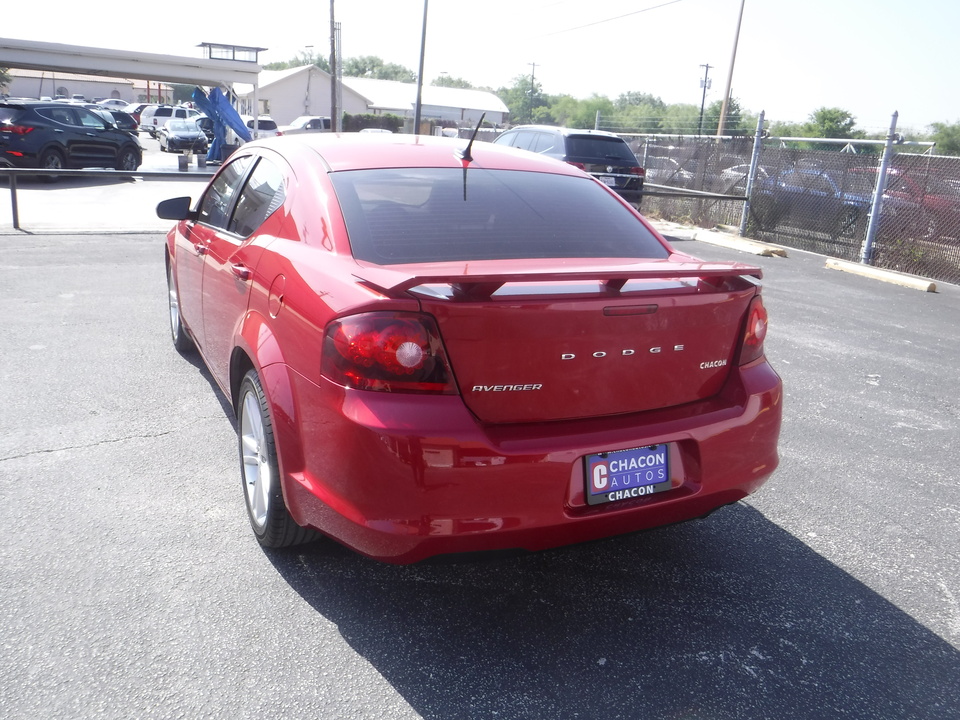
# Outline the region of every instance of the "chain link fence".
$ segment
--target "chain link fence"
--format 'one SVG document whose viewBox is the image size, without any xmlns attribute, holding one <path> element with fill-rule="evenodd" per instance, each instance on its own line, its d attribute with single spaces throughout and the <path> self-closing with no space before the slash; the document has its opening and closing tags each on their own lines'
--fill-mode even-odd
<svg viewBox="0 0 960 720">
<path fill-rule="evenodd" d="M 766 140 L 760 150 L 745 226 L 745 236 L 762 241 L 812 251 L 836 258 L 857 261 L 864 257 L 866 237 L 881 159 L 881 145 L 876 152 L 840 152 L 836 149 L 800 149 L 785 147 L 781 142 Z M 893 155 L 888 167 L 886 186 L 869 261 L 872 265 L 960 284 L 960 158 L 900 152 Z M 721 225 L 741 227 L 753 151 L 753 138 L 727 140 L 625 136 L 646 170 L 648 195 L 643 200 L 642 211 L 649 216 L 706 227 Z M 699 191 L 731 196 L 727 199 L 695 195 Z M 673 191 L 682 195 L 661 195 Z"/>
</svg>

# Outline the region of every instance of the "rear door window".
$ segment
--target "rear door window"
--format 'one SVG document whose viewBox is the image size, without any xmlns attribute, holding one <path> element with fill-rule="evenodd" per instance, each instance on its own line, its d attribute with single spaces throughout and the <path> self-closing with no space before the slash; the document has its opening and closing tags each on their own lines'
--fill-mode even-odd
<svg viewBox="0 0 960 720">
<path fill-rule="evenodd" d="M 252 171 L 241 192 L 228 227 L 229 231 L 244 237 L 251 235 L 283 202 L 285 195 L 282 172 L 268 160 L 260 159 Z"/>
<path fill-rule="evenodd" d="M 42 108 L 37 110 L 37 113 L 53 121 L 63 125 L 71 126 L 75 126 L 79 125 L 74 112 L 72 108 L 66 107 L 61 108 Z"/>
</svg>

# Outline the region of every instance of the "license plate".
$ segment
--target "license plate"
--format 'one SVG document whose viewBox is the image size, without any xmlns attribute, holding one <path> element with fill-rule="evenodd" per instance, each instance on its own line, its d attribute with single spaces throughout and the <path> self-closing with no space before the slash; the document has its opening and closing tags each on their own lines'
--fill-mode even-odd
<svg viewBox="0 0 960 720">
<path fill-rule="evenodd" d="M 669 447 L 666 443 L 652 446 L 590 455 L 584 458 L 586 486 L 586 498 L 589 506 L 638 498 L 672 489 L 668 465 Z"/>
<path fill-rule="evenodd" d="M 617 183 L 615 177 L 609 176 L 600 176 L 600 180 L 606 185 L 610 187 L 616 187 Z"/>
</svg>

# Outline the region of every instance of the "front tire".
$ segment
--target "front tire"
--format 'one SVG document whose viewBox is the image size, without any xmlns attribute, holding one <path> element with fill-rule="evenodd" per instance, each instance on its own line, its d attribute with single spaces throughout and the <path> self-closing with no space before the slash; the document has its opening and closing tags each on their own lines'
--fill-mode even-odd
<svg viewBox="0 0 960 720">
<path fill-rule="evenodd" d="M 117 161 L 116 169 L 122 171 L 136 171 L 140 164 L 140 157 L 138 152 L 131 147 L 126 147 L 121 149 Z"/>
<path fill-rule="evenodd" d="M 258 375 L 255 370 L 250 370 L 244 377 L 240 386 L 237 405 L 239 446 L 241 466 L 241 477 L 245 502 L 252 529 L 261 546 L 273 548 L 285 547 L 309 541 L 315 537 L 314 531 L 295 524 L 287 509 L 283 498 L 273 430 L 267 403 Z"/>
<path fill-rule="evenodd" d="M 42 152 L 39 159 L 39 168 L 49 170 L 60 170 L 64 169 L 65 165 L 64 157 L 58 150 L 52 149 L 47 149 Z M 51 175 L 45 175 L 41 176 L 42 182 L 52 183 L 59 180 L 59 176 Z"/>
</svg>

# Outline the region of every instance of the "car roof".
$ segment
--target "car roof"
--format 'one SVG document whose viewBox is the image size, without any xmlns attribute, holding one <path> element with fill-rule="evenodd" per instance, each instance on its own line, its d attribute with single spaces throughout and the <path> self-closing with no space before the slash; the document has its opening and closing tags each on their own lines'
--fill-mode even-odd
<svg viewBox="0 0 960 720">
<path fill-rule="evenodd" d="M 457 153 L 467 147 L 468 141 L 464 139 L 389 133 L 313 133 L 288 135 L 250 143 L 244 148 L 272 148 L 295 163 L 309 149 L 317 153 L 330 171 L 390 168 L 442 167 L 463 168 L 465 163 Z M 581 170 L 555 159 L 526 151 L 482 141 L 475 141 L 471 148 L 472 161 L 467 167 L 545 172 L 578 176 L 586 175 Z"/>
<path fill-rule="evenodd" d="M 623 140 L 620 136 L 614 133 L 610 132 L 592 129 L 582 129 L 543 125 L 520 125 L 510 128 L 510 130 L 528 129 L 542 131 L 555 132 L 567 137 L 577 135 L 588 135 L 613 138 Z"/>
<path fill-rule="evenodd" d="M 72 107 L 85 107 L 81 104 L 75 103 L 68 103 L 53 101 L 27 100 L 10 100 L 0 102 L 0 105 L 15 106 L 26 108 L 38 108 L 51 107 L 55 108 Z"/>
</svg>

